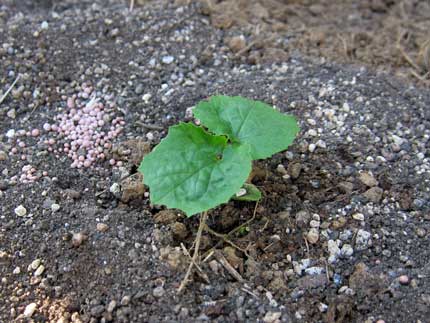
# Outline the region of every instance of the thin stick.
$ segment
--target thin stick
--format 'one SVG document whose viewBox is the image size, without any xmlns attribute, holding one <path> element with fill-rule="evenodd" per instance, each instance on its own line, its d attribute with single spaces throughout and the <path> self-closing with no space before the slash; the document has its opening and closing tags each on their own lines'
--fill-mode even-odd
<svg viewBox="0 0 430 323">
<path fill-rule="evenodd" d="M 210 226 L 205 225 L 204 230 L 213 235 L 221 239 L 225 242 L 229 244 L 234 248 L 246 254 L 247 254 L 247 251 L 243 249 L 231 241 L 227 238 L 227 235 L 221 234 L 216 232 L 210 228 L 208 227 Z"/>
<path fill-rule="evenodd" d="M 249 220 L 235 228 L 229 232 L 225 235 L 223 235 L 223 241 L 220 241 L 212 248 L 211 249 L 208 253 L 210 253 L 212 252 L 221 245 L 224 240 L 225 241 L 226 238 L 228 241 L 228 237 L 240 230 L 242 227 L 246 226 L 251 223 L 255 219 L 256 215 L 256 213 L 259 201 L 257 201 L 254 208 L 253 215 Z M 246 252 L 245 253 L 246 255 Z"/>
<path fill-rule="evenodd" d="M 134 2 L 136 1 L 132 0 L 130 1 L 130 5 L 129 10 L 131 12 L 132 11 L 134 7 Z"/>
<path fill-rule="evenodd" d="M 307 253 L 309 256 L 309 246 L 308 241 L 306 237 L 303 237 L 303 238 L 305 242 Z"/>
<path fill-rule="evenodd" d="M 144 128 L 151 130 L 156 130 L 160 131 L 164 129 L 163 127 L 157 125 L 153 125 L 140 122 L 141 121 L 137 121 L 134 123 Z"/>
<path fill-rule="evenodd" d="M 181 242 L 181 247 L 185 255 L 192 261 L 194 265 L 197 269 L 201 277 L 209 284 L 210 282 L 207 276 L 203 271 L 199 265 L 195 262 L 193 260 L 189 252 L 186 248 L 184 244 L 182 243 Z"/>
<path fill-rule="evenodd" d="M 7 96 L 13 88 L 19 79 L 20 77 L 20 76 L 19 74 L 12 84 L 5 93 L 0 99 L 0 104 L 4 101 Z"/>
<path fill-rule="evenodd" d="M 205 226 L 207 218 L 207 213 L 205 210 L 202 215 L 200 219 L 200 222 L 195 241 L 195 245 L 194 252 L 193 256 L 185 276 L 181 283 L 179 288 L 178 289 L 178 294 L 182 292 L 182 291 L 186 286 L 188 282 L 189 278 L 190 275 L 195 262 L 197 261 L 201 239 L 202 234 L 204 226 Z"/>
<path fill-rule="evenodd" d="M 242 277 L 236 270 L 219 251 L 215 251 L 215 256 L 217 259 L 224 267 L 237 281 L 242 282 L 245 280 Z"/>
</svg>

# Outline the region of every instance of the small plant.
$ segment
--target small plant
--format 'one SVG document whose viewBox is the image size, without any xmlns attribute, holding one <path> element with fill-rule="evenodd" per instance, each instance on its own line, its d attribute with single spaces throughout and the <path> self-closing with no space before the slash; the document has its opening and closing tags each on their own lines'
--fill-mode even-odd
<svg viewBox="0 0 430 323">
<path fill-rule="evenodd" d="M 240 97 L 214 96 L 207 101 L 201 101 L 192 112 L 205 128 L 189 123 L 181 123 L 170 128 L 168 134 L 142 162 L 139 169 L 144 175 L 144 183 L 149 186 L 151 202 L 182 210 L 189 216 L 208 210 L 228 201 L 232 198 L 243 200 L 258 200 L 261 195 L 257 188 L 250 184 L 245 184 L 252 167 L 252 161 L 269 157 L 278 152 L 285 150 L 293 141 L 299 130 L 296 120 L 293 116 L 282 114 L 263 102 L 255 101 Z"/>
<path fill-rule="evenodd" d="M 252 169 L 252 161 L 269 157 L 278 152 L 285 150 L 294 140 L 299 130 L 295 117 L 280 113 L 265 103 L 240 97 L 214 96 L 207 101 L 201 101 L 192 112 L 205 128 L 189 123 L 181 123 L 170 128 L 168 134 L 154 149 L 151 153 L 144 157 L 139 169 L 144 175 L 144 183 L 149 186 L 151 202 L 182 210 L 189 216 L 202 212 L 194 246 L 194 253 L 184 279 L 177 292 L 184 290 L 194 265 L 201 271 L 197 263 L 201 237 L 204 227 L 209 232 L 216 234 L 206 226 L 207 210 L 227 202 L 232 198 L 244 201 L 258 201 L 262 195 L 255 186 L 249 183 L 245 183 Z M 239 234 L 245 234 L 248 228 L 239 229 Z"/>
</svg>

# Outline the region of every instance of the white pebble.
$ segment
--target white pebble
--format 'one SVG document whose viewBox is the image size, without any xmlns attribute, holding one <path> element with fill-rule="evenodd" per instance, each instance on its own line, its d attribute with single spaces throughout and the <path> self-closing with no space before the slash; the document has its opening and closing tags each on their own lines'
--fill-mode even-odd
<svg viewBox="0 0 430 323">
<path fill-rule="evenodd" d="M 35 270 L 39 267 L 41 263 L 41 259 L 37 258 L 39 259 L 36 259 L 31 263 L 29 267 L 30 267 L 29 270 Z"/>
<path fill-rule="evenodd" d="M 18 205 L 20 206 L 16 207 L 14 211 L 17 216 L 23 217 L 27 214 L 27 210 L 26 209 L 23 205 Z"/>
<path fill-rule="evenodd" d="M 34 273 L 34 276 L 37 277 L 42 275 L 45 269 L 46 268 L 42 265 L 40 265 Z"/>
<path fill-rule="evenodd" d="M 60 205 L 55 203 L 51 205 L 51 210 L 54 212 L 58 211 L 60 209 Z"/>
<path fill-rule="evenodd" d="M 47 21 L 43 21 L 41 24 L 41 29 L 46 30 L 49 28 L 49 25 Z"/>
<path fill-rule="evenodd" d="M 34 313 L 37 307 L 36 303 L 31 303 L 27 305 L 24 311 L 24 315 L 26 318 L 30 318 Z"/>
<path fill-rule="evenodd" d="M 147 93 L 142 96 L 142 100 L 147 104 L 148 104 L 152 96 L 150 93 Z"/>
<path fill-rule="evenodd" d="M 8 138 L 12 138 L 14 137 L 16 133 L 14 129 L 11 129 L 7 131 L 6 136 Z"/>
<path fill-rule="evenodd" d="M 363 214 L 361 213 L 354 213 L 352 216 L 352 218 L 358 221 L 364 221 L 364 219 L 365 219 Z"/>
<path fill-rule="evenodd" d="M 316 145 L 312 143 L 310 144 L 309 144 L 308 148 L 309 152 L 313 153 L 315 151 L 316 147 Z"/>
<path fill-rule="evenodd" d="M 162 57 L 162 62 L 165 64 L 170 64 L 174 61 L 174 57 L 172 56 L 166 56 Z"/>
<path fill-rule="evenodd" d="M 317 136 L 317 131 L 314 129 L 310 129 L 309 131 L 308 129 L 308 134 L 309 136 L 313 136 L 313 137 Z"/>
</svg>

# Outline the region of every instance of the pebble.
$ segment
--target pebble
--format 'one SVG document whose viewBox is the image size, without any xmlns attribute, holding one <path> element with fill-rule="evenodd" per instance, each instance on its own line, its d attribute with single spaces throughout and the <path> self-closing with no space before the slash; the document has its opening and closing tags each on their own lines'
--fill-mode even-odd
<svg viewBox="0 0 430 323">
<path fill-rule="evenodd" d="M 313 228 L 319 228 L 320 226 L 320 221 L 315 220 L 311 220 L 310 223 L 310 227 Z"/>
<path fill-rule="evenodd" d="M 280 318 L 282 314 L 281 312 L 276 312 L 268 311 L 263 318 L 263 322 L 268 323 L 273 323 L 277 322 Z"/>
<path fill-rule="evenodd" d="M 17 216 L 23 217 L 27 214 L 27 210 L 26 209 L 23 205 L 18 205 L 20 206 L 16 207 L 14 211 Z"/>
<path fill-rule="evenodd" d="M 162 62 L 165 64 L 170 64 L 174 61 L 174 57 L 172 56 L 163 56 L 162 58 Z"/>
<path fill-rule="evenodd" d="M 369 187 L 373 187 L 378 185 L 379 184 L 377 180 L 371 174 L 367 172 L 361 172 L 359 176 L 359 180 L 365 185 Z"/>
<path fill-rule="evenodd" d="M 130 301 L 131 301 L 131 297 L 128 295 L 126 295 L 122 297 L 121 302 L 120 301 L 121 306 L 125 306 L 129 305 Z"/>
<path fill-rule="evenodd" d="M 17 267 L 13 270 L 13 274 L 17 275 L 21 273 L 21 270 L 19 266 Z"/>
<path fill-rule="evenodd" d="M 400 275 L 398 279 L 400 284 L 403 285 L 408 285 L 410 281 L 408 276 L 406 275 Z"/>
<path fill-rule="evenodd" d="M 309 152 L 313 153 L 315 150 L 317 146 L 315 145 L 317 144 L 312 143 L 310 144 L 309 144 L 308 148 Z"/>
<path fill-rule="evenodd" d="M 8 159 L 8 156 L 6 152 L 2 150 L 0 150 L 0 161 L 4 161 Z"/>
<path fill-rule="evenodd" d="M 312 267 L 305 269 L 305 274 L 310 275 L 319 275 L 325 272 L 325 268 L 321 267 Z"/>
<path fill-rule="evenodd" d="M 295 217 L 296 219 L 296 223 L 297 227 L 301 228 L 305 228 L 308 224 L 311 218 L 311 215 L 306 210 L 302 210 L 298 212 L 297 212 Z"/>
<path fill-rule="evenodd" d="M 142 84 L 138 84 L 135 89 L 135 93 L 138 95 L 142 94 L 144 89 L 143 85 Z"/>
<path fill-rule="evenodd" d="M 242 35 L 238 36 L 235 36 L 231 38 L 228 42 L 228 46 L 232 52 L 236 53 L 246 47 L 246 41 L 244 36 Z"/>
<path fill-rule="evenodd" d="M 349 244 L 344 244 L 341 249 L 340 252 L 342 256 L 343 257 L 348 258 L 352 256 L 354 252 L 354 251 L 351 245 Z"/>
<path fill-rule="evenodd" d="M 153 296 L 157 298 L 160 298 L 164 296 L 165 292 L 164 288 L 161 286 L 157 286 L 159 287 L 154 288 L 153 292 Z"/>
<path fill-rule="evenodd" d="M 37 259 L 36 259 L 31 263 L 29 267 L 31 268 L 28 270 L 35 270 L 39 267 L 41 263 L 41 259 L 39 258 Z"/>
<path fill-rule="evenodd" d="M 14 138 L 16 133 L 14 129 L 11 129 L 6 132 L 6 137 L 10 139 Z"/>
<path fill-rule="evenodd" d="M 42 265 L 40 265 L 34 273 L 34 276 L 37 277 L 42 275 L 45 269 L 46 268 Z"/>
<path fill-rule="evenodd" d="M 32 303 L 28 304 L 25 308 L 24 312 L 24 316 L 27 318 L 31 318 L 34 313 L 35 312 L 37 307 L 36 303 Z"/>
<path fill-rule="evenodd" d="M 81 232 L 77 233 L 74 233 L 72 237 L 72 244 L 74 247 L 78 247 L 84 242 L 88 239 L 88 236 L 85 234 Z"/>
<path fill-rule="evenodd" d="M 41 29 L 46 30 L 49 28 L 49 25 L 47 21 L 43 21 L 41 24 Z"/>
<path fill-rule="evenodd" d="M 109 228 L 109 226 L 107 224 L 103 223 L 97 223 L 96 227 L 97 231 L 102 232 L 106 232 Z"/>
<path fill-rule="evenodd" d="M 307 239 L 309 243 L 314 244 L 318 242 L 319 238 L 319 232 L 317 228 L 311 228 L 308 232 L 306 236 Z"/>
<path fill-rule="evenodd" d="M 108 313 L 112 313 L 115 309 L 117 305 L 117 304 L 115 300 L 111 300 L 113 301 L 110 301 L 107 307 L 107 311 Z"/>
<path fill-rule="evenodd" d="M 369 200 L 374 203 L 379 203 L 382 197 L 383 191 L 381 188 L 377 187 L 373 187 L 363 193 L 363 196 L 367 198 Z"/>
<path fill-rule="evenodd" d="M 327 311 L 328 307 L 329 306 L 323 303 L 319 303 L 318 306 L 318 308 L 321 313 L 325 313 Z"/>
<path fill-rule="evenodd" d="M 363 214 L 361 213 L 354 213 L 352 216 L 352 218 L 358 221 L 364 221 L 364 219 L 365 219 Z"/>
<path fill-rule="evenodd" d="M 144 104 L 148 104 L 152 96 L 150 93 L 147 93 L 143 95 L 142 98 L 142 100 L 146 103 Z"/>
<path fill-rule="evenodd" d="M 329 255 L 328 262 L 330 263 L 334 263 L 338 260 L 337 259 L 341 254 L 341 250 L 337 242 L 333 240 L 328 240 L 327 245 Z"/>
<path fill-rule="evenodd" d="M 357 231 L 356 239 L 355 244 L 356 242 L 356 249 L 360 251 L 365 250 L 371 246 L 372 244 L 371 233 L 370 233 L 367 231 L 361 229 Z"/>
<path fill-rule="evenodd" d="M 120 194 L 121 192 L 121 188 L 119 184 L 117 183 L 113 183 L 110 187 L 109 191 L 116 196 Z"/>
<path fill-rule="evenodd" d="M 417 228 L 416 231 L 416 235 L 421 238 L 426 236 L 426 230 L 422 228 Z"/>
<path fill-rule="evenodd" d="M 52 212 L 55 212 L 59 210 L 60 209 L 60 205 L 55 203 L 51 205 L 51 208 Z"/>
<path fill-rule="evenodd" d="M 300 175 L 302 169 L 302 165 L 299 163 L 292 163 L 288 165 L 288 173 L 293 179 L 297 179 Z"/>
</svg>

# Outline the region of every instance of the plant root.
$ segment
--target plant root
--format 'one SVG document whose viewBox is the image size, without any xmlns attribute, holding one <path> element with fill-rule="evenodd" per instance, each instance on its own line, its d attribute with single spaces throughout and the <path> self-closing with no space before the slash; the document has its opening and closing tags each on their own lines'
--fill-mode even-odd
<svg viewBox="0 0 430 323">
<path fill-rule="evenodd" d="M 197 261 L 198 258 L 200 245 L 203 228 L 205 227 L 207 218 L 207 211 L 204 211 L 200 219 L 200 222 L 195 241 L 194 253 L 187 271 L 185 276 L 180 285 L 177 292 L 178 294 L 181 293 L 188 283 L 192 270 Z"/>
</svg>

